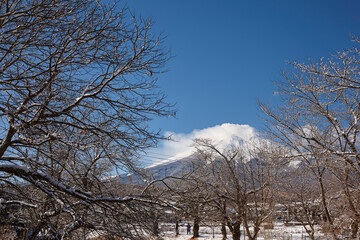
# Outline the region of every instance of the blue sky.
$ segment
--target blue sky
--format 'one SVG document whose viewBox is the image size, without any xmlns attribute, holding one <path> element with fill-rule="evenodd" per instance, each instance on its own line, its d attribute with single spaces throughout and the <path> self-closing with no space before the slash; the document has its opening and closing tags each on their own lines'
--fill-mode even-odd
<svg viewBox="0 0 360 240">
<path fill-rule="evenodd" d="M 178 113 L 175 119 L 169 118 L 155 119 L 151 124 L 151 128 L 178 133 L 188 133 L 196 129 L 203 129 L 224 123 L 247 124 L 259 130 L 263 127 L 262 114 L 257 105 L 257 98 L 269 103 L 276 101 L 274 82 L 281 78 L 281 72 L 287 67 L 285 61 L 290 60 L 305 61 L 309 59 L 316 60 L 322 57 L 329 57 L 331 53 L 354 45 L 349 34 L 360 35 L 360 1 L 332 0 L 246 0 L 175 0 L 128 0 L 128 6 L 144 17 L 152 17 L 155 23 L 154 30 L 166 34 L 165 44 L 170 48 L 174 57 L 167 65 L 168 72 L 159 76 L 159 85 L 166 94 L 169 102 L 177 104 Z"/>
</svg>

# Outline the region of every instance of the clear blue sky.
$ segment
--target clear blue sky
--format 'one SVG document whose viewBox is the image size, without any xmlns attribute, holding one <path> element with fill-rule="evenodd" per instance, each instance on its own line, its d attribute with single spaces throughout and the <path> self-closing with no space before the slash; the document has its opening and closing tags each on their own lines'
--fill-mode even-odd
<svg viewBox="0 0 360 240">
<path fill-rule="evenodd" d="M 331 53 L 354 45 L 349 34 L 360 35 L 360 1 L 332 0 L 222 0 L 128 0 L 128 6 L 144 17 L 152 17 L 155 23 L 155 30 L 167 34 L 165 44 L 172 49 L 173 58 L 167 66 L 168 72 L 159 76 L 159 85 L 168 97 L 168 101 L 177 104 L 178 113 L 175 119 L 155 119 L 151 124 L 152 128 L 179 133 L 187 133 L 195 129 L 201 129 L 225 123 L 247 124 L 258 129 L 263 127 L 262 115 L 257 105 L 257 98 L 268 102 L 275 101 L 273 82 L 280 78 L 282 70 L 287 67 L 284 61 L 289 60 L 305 61 L 309 59 L 317 60 L 321 57 L 329 57 Z"/>
</svg>

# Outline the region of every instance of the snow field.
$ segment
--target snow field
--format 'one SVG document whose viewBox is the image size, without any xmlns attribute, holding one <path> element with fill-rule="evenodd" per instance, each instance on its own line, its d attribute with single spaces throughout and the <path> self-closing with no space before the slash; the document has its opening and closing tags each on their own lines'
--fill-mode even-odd
<svg viewBox="0 0 360 240">
<path fill-rule="evenodd" d="M 277 223 L 274 225 L 274 229 L 261 229 L 260 233 L 257 239 L 260 240 L 308 240 L 310 239 L 305 230 L 302 226 L 286 226 L 281 223 Z M 186 223 L 181 223 L 180 228 L 180 232 L 179 236 L 175 237 L 175 224 L 163 224 L 161 228 L 165 230 L 162 236 L 163 240 L 187 240 L 191 239 L 192 235 L 186 235 Z M 222 240 L 222 236 L 220 230 L 220 226 L 200 226 L 200 235 L 199 240 L 207 239 L 212 240 Z M 315 235 L 317 240 L 323 240 L 327 239 L 324 235 L 320 234 Z M 244 234 L 243 228 L 241 228 L 242 235 L 240 240 L 249 240 Z M 232 238 L 231 234 L 228 230 L 227 235 L 227 239 L 231 240 Z"/>
</svg>

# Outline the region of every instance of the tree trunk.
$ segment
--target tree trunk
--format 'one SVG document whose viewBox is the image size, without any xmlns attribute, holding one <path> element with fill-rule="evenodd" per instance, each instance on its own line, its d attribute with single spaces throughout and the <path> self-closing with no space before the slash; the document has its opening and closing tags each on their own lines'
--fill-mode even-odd
<svg viewBox="0 0 360 240">
<path fill-rule="evenodd" d="M 222 240 L 226 240 L 227 238 L 226 226 L 225 222 L 222 222 L 221 229 L 222 236 Z"/>
<path fill-rule="evenodd" d="M 199 225 L 200 221 L 199 217 L 195 217 L 194 219 L 193 234 L 193 238 L 199 237 L 199 227 L 200 227 Z"/>
<path fill-rule="evenodd" d="M 358 223 L 357 221 L 353 221 L 353 223 L 351 225 L 351 238 L 353 239 L 357 239 L 358 227 Z"/>
<path fill-rule="evenodd" d="M 326 218 L 327 223 L 329 224 L 331 233 L 333 238 L 336 239 L 338 239 L 335 233 L 334 226 L 329 210 L 327 204 L 327 199 L 324 186 L 322 177 L 321 177 L 317 179 L 319 180 L 318 181 L 321 194 L 321 199 L 322 207 L 323 207 Z"/>
<path fill-rule="evenodd" d="M 260 230 L 259 224 L 255 224 L 254 229 L 253 239 L 256 240 L 259 232 Z"/>
<path fill-rule="evenodd" d="M 176 238 L 179 234 L 179 221 L 177 218 L 175 224 L 175 228 Z"/>
<path fill-rule="evenodd" d="M 159 226 L 157 218 L 155 221 L 154 219 L 153 226 L 153 232 L 154 236 L 158 236 L 159 234 Z"/>
<path fill-rule="evenodd" d="M 222 239 L 223 240 L 227 239 L 227 235 L 226 228 L 227 218 L 226 216 L 227 206 L 225 198 L 222 202 L 222 206 L 223 206 L 222 210 L 223 216 L 222 223 L 221 227 Z"/>
<path fill-rule="evenodd" d="M 159 224 L 158 219 L 155 213 L 153 212 L 151 213 L 152 221 L 152 232 L 154 236 L 158 236 L 159 234 Z"/>
<path fill-rule="evenodd" d="M 240 227 L 240 223 L 241 222 L 237 221 L 233 224 L 233 240 L 240 240 L 241 234 Z"/>
</svg>

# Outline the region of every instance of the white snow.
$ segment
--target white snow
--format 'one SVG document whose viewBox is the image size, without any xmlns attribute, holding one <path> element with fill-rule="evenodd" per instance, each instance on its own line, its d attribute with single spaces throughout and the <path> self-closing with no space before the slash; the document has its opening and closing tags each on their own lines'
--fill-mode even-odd
<svg viewBox="0 0 360 240">
<path fill-rule="evenodd" d="M 218 125 L 200 130 L 196 129 L 190 133 L 182 133 L 166 132 L 164 137 L 168 137 L 172 140 L 161 143 L 163 145 L 158 149 L 153 150 L 156 154 L 170 156 L 167 160 L 153 164 L 149 168 L 159 165 L 176 161 L 180 159 L 188 158 L 194 153 L 193 140 L 199 138 L 205 138 L 210 139 L 221 149 L 233 144 L 243 141 L 247 142 L 256 137 L 257 134 L 255 129 L 248 125 L 244 125 L 228 123 L 223 123 L 225 124 Z"/>
<path fill-rule="evenodd" d="M 285 226 L 281 223 L 277 223 L 274 225 L 274 229 L 261 229 L 259 236 L 256 240 L 271 240 L 282 239 L 301 240 L 310 239 L 303 227 L 298 225 L 292 226 Z M 187 240 L 191 239 L 192 235 L 186 235 L 186 223 L 182 223 L 180 227 L 180 235 L 176 237 L 175 234 L 175 224 L 167 224 L 166 227 L 168 231 L 163 233 L 165 234 L 161 237 L 165 240 Z M 208 226 L 200 226 L 200 235 L 199 240 L 204 239 L 218 240 L 222 240 L 222 237 L 219 226 L 214 227 Z M 327 239 L 324 235 L 320 234 L 316 234 L 316 239 L 321 240 Z M 249 239 L 243 235 L 245 234 L 241 226 L 241 240 L 245 240 Z M 232 239 L 231 233 L 228 230 L 227 235 L 227 239 Z"/>
</svg>

